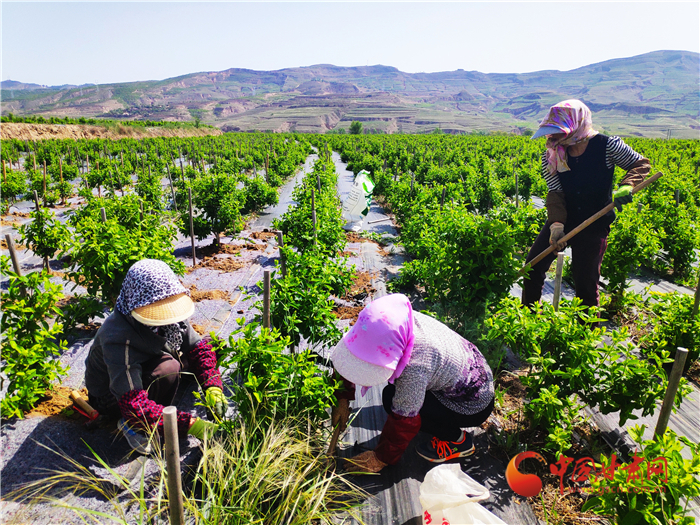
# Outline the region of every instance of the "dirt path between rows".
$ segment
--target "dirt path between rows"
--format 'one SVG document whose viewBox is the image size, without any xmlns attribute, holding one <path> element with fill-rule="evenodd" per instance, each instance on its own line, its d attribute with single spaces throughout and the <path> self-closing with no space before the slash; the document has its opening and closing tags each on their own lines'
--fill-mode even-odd
<svg viewBox="0 0 700 525">
<path fill-rule="evenodd" d="M 14 123 L 3 123 L 0 127 L 0 139 L 34 140 L 57 139 L 87 139 L 102 138 L 111 139 L 132 138 L 136 139 L 158 137 L 193 137 L 213 135 L 222 135 L 222 131 L 218 129 L 206 128 L 179 128 L 175 129 L 162 127 L 147 127 L 124 125 L 108 126 L 66 124 L 68 125 L 48 124 Z"/>
</svg>

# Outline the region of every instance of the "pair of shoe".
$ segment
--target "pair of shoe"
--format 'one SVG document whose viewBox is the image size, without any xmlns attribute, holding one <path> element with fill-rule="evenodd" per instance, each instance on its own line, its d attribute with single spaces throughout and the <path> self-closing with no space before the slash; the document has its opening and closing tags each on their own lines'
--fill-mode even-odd
<svg viewBox="0 0 700 525">
<path fill-rule="evenodd" d="M 143 455 L 149 455 L 152 450 L 151 443 L 149 437 L 137 431 L 130 427 L 124 418 L 121 418 L 118 423 L 118 428 L 123 434 L 131 448 L 136 452 Z"/>
<path fill-rule="evenodd" d="M 472 455 L 475 451 L 475 447 L 473 444 L 471 435 L 463 431 L 461 437 L 456 441 L 445 441 L 433 436 L 432 441 L 427 441 L 420 444 L 416 447 L 417 453 L 422 457 L 427 460 L 434 463 L 441 463 L 453 459 Z"/>
</svg>

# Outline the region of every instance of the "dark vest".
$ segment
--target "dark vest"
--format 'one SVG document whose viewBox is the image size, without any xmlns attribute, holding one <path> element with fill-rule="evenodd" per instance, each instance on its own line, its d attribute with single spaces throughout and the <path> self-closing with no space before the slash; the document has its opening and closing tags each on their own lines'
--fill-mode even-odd
<svg viewBox="0 0 700 525">
<path fill-rule="evenodd" d="M 559 173 L 559 179 L 565 194 L 567 212 L 566 231 L 569 231 L 612 202 L 612 190 L 614 178 L 614 165 L 611 169 L 606 166 L 606 148 L 608 137 L 599 133 L 590 140 L 583 154 L 578 157 L 568 156 L 567 160 L 569 171 Z M 605 229 L 614 221 L 615 217 L 614 211 L 610 211 L 587 228 L 594 230 Z"/>
</svg>

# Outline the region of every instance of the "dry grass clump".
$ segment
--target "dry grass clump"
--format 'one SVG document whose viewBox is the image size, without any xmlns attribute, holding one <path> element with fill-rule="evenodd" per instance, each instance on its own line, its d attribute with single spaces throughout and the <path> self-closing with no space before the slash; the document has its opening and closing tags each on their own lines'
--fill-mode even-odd
<svg viewBox="0 0 700 525">
<path fill-rule="evenodd" d="M 319 433 L 309 432 L 307 423 L 289 418 L 285 420 L 245 423 L 227 421 L 222 424 L 223 432 L 202 444 L 202 457 L 194 471 L 185 476 L 183 487 L 186 522 L 201 525 L 246 525 L 260 523 L 299 525 L 313 523 L 318 525 L 336 523 L 339 516 L 351 516 L 359 520 L 356 511 L 364 492 L 335 471 L 333 463 L 323 452 Z M 42 503 L 75 512 L 85 523 L 165 523 L 168 518 L 167 475 L 163 451 L 154 438 L 153 467 L 140 460 L 144 467 L 135 479 L 128 479 L 118 473 L 93 452 L 96 462 L 109 475 L 101 476 L 74 459 L 57 452 L 68 464 L 67 470 L 50 472 L 45 478 L 29 484 L 7 498 L 32 505 Z M 80 497 L 96 497 L 111 504 L 111 512 L 80 507 Z"/>
</svg>

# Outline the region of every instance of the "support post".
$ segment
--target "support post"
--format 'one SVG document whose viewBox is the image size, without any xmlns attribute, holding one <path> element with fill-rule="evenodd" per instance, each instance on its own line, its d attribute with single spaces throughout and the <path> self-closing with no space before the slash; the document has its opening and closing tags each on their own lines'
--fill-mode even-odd
<svg viewBox="0 0 700 525">
<path fill-rule="evenodd" d="M 280 249 L 280 265 L 282 276 L 286 277 L 287 273 L 286 268 L 286 260 L 281 250 L 282 247 L 284 247 L 284 237 L 282 231 L 276 231 L 277 235 L 278 245 Z"/>
<path fill-rule="evenodd" d="M 676 189 L 675 192 L 675 201 L 677 205 L 680 204 L 681 197 L 680 195 L 681 193 L 680 189 Z"/>
<path fill-rule="evenodd" d="M 271 274 L 270 270 L 265 270 L 264 275 L 263 316 L 263 327 L 269 329 L 271 328 L 270 323 L 270 298 L 271 278 Z"/>
<path fill-rule="evenodd" d="M 561 287 L 563 271 L 564 259 L 564 254 L 560 252 L 557 256 L 557 262 L 555 278 L 554 289 L 553 301 L 552 303 L 555 311 L 558 311 L 560 301 L 561 293 Z"/>
<path fill-rule="evenodd" d="M 440 210 L 442 211 L 444 204 L 446 192 L 446 187 L 444 186 L 443 185 L 442 192 L 440 206 Z"/>
<path fill-rule="evenodd" d="M 698 272 L 698 282 L 696 286 L 695 296 L 694 300 L 694 304 L 692 314 L 693 317 L 697 316 L 700 308 L 700 269 Z"/>
<path fill-rule="evenodd" d="M 169 167 L 166 161 L 166 169 L 170 185 L 173 202 L 174 208 L 176 213 L 178 212 L 174 187 L 173 182 L 169 168 Z"/>
<path fill-rule="evenodd" d="M 185 525 L 184 513 L 179 445 L 177 429 L 177 411 L 175 406 L 168 406 L 163 409 L 165 444 L 166 464 L 168 479 L 168 496 L 170 515 L 170 523 L 173 525 Z"/>
<path fill-rule="evenodd" d="M 139 208 L 140 218 L 140 222 L 143 222 L 144 218 L 144 209 L 143 200 L 141 199 L 139 199 Z"/>
<path fill-rule="evenodd" d="M 18 276 L 22 276 L 21 268 L 14 243 L 12 238 L 10 234 L 6 234 L 5 237 L 13 266 L 15 272 Z"/>
<path fill-rule="evenodd" d="M 516 208 L 520 207 L 519 206 L 519 180 L 517 170 L 516 172 L 514 167 L 515 185 L 515 200 Z"/>
<path fill-rule="evenodd" d="M 46 182 L 46 169 L 47 171 L 46 165 L 46 161 L 44 161 L 43 164 L 43 203 L 45 207 L 47 203 L 46 198 L 47 183 Z"/>
<path fill-rule="evenodd" d="M 413 193 L 415 177 L 415 174 L 413 173 L 411 173 L 411 184 L 410 189 L 411 193 Z"/>
<path fill-rule="evenodd" d="M 101 218 L 102 222 L 105 223 L 107 222 L 106 212 L 104 207 L 102 207 L 100 208 Z"/>
<path fill-rule="evenodd" d="M 320 175 L 317 174 L 317 185 L 319 193 L 321 192 L 321 186 Z"/>
<path fill-rule="evenodd" d="M 191 188 L 188 188 L 189 212 L 190 229 L 190 233 L 192 249 L 193 267 L 197 265 L 196 260 L 195 241 L 194 236 L 193 215 L 192 196 L 192 192 Z"/>
<path fill-rule="evenodd" d="M 7 183 L 6 174 L 6 167 L 5 160 L 2 160 L 2 165 L 3 179 L 3 183 L 5 184 Z"/>
<path fill-rule="evenodd" d="M 687 348 L 678 347 L 676 351 L 673 367 L 670 374 L 666 393 L 663 402 L 655 430 L 654 437 L 660 437 L 665 433 L 673 406 L 673 403 L 677 392 L 684 367 L 688 352 Z"/>
<path fill-rule="evenodd" d="M 311 195 L 312 215 L 312 219 L 314 239 L 314 245 L 317 245 L 317 221 L 315 205 L 315 192 L 312 188 Z"/>
</svg>

